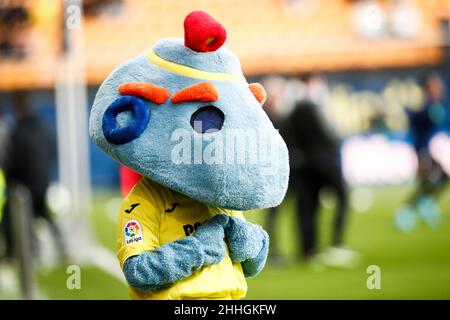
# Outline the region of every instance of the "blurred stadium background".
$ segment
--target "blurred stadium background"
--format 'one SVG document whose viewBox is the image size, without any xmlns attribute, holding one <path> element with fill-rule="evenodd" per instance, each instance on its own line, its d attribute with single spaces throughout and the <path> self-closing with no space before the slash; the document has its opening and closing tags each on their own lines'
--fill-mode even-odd
<svg viewBox="0 0 450 320">
<path fill-rule="evenodd" d="M 275 97 L 288 115 L 294 101 L 308 92 L 322 106 L 327 120 L 333 130 L 342 140 L 342 154 L 344 175 L 350 188 L 351 217 L 346 235 L 347 244 L 361 254 L 362 260 L 356 268 L 347 270 L 329 269 L 319 271 L 298 262 L 294 199 L 290 194 L 281 207 L 275 236 L 286 264 L 269 264 L 261 275 L 249 281 L 248 299 L 315 299 L 342 298 L 361 299 L 450 298 L 450 192 L 446 189 L 439 203 L 443 212 L 443 222 L 436 231 L 422 226 L 409 235 L 394 229 L 393 214 L 409 195 L 415 183 L 417 161 L 408 133 L 406 109 L 417 110 L 423 105 L 424 95 L 418 82 L 425 71 L 439 71 L 448 88 L 450 84 L 450 0 L 188 0 L 184 1 L 106 0 L 65 1 L 43 0 L 26 1 L 0 0 L 0 106 L 7 122 L 13 123 L 11 112 L 15 94 L 21 93 L 50 129 L 57 144 L 57 158 L 52 171 L 53 182 L 48 192 L 48 204 L 62 230 L 69 254 L 64 264 L 57 260 L 48 227 L 38 223 L 38 237 L 42 243 L 41 254 L 30 270 L 28 297 L 50 299 L 127 299 L 128 293 L 115 257 L 116 214 L 121 200 L 118 165 L 90 142 L 87 133 L 88 112 L 98 87 L 106 76 L 121 62 L 147 50 L 161 37 L 182 37 L 182 21 L 188 12 L 198 9 L 207 11 L 226 26 L 228 33 L 227 46 L 239 55 L 245 75 L 266 85 L 270 100 Z M 18 261 L 0 260 L 0 299 L 23 298 Z M 328 243 L 335 200 L 326 190 L 321 193 L 320 244 L 325 247 Z M 432 152 L 446 170 L 450 173 L 450 138 L 445 132 L 434 138 Z M 382 290 L 369 290 L 366 286 L 368 265 L 379 265 L 382 271 Z M 67 265 L 81 265 L 81 290 L 66 289 Z M 265 212 L 250 212 L 246 215 L 249 220 L 265 224 Z M 314 74 L 315 84 L 307 89 L 300 79 L 305 74 Z M 82 20 L 68 18 L 75 17 L 82 7 Z"/>
</svg>

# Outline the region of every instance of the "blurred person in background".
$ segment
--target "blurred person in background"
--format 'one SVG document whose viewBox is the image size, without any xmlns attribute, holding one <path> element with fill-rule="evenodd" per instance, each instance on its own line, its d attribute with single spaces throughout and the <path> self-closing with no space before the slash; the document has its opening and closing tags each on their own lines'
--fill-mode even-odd
<svg viewBox="0 0 450 320">
<path fill-rule="evenodd" d="M 290 153 L 291 171 L 290 178 L 292 187 L 297 199 L 298 229 L 301 236 L 301 246 L 304 259 L 313 266 L 321 267 L 325 266 L 346 268 L 354 266 L 357 262 L 358 254 L 342 245 L 347 212 L 347 192 L 341 169 L 339 143 L 332 133 L 320 110 L 320 106 L 314 102 L 311 96 L 305 95 L 303 99 L 296 102 L 293 110 L 286 122 L 283 129 L 285 139 Z M 337 199 L 337 207 L 333 230 L 332 245 L 325 251 L 319 252 L 317 237 L 319 206 L 319 193 L 324 187 L 328 187 L 335 192 Z M 301 78 L 302 83 L 308 86 L 312 77 L 308 75 Z"/>
<path fill-rule="evenodd" d="M 5 238 L 7 230 L 4 230 L 2 220 L 3 222 L 3 217 L 6 200 L 7 195 L 6 184 L 5 172 L 6 158 L 9 151 L 9 127 L 7 123 L 4 118 L 4 114 L 2 106 L 0 107 L 0 223 L 1 233 Z M 1 239 L 4 240 L 6 243 L 6 239 Z"/>
<path fill-rule="evenodd" d="M 276 129 L 280 130 L 280 133 L 283 137 L 283 130 L 282 128 L 283 124 L 286 120 L 286 102 L 284 98 L 284 89 L 286 84 L 286 80 L 279 76 L 268 76 L 262 82 L 267 94 L 267 99 L 264 105 L 264 109 Z M 275 235 L 277 217 L 279 211 L 279 207 L 272 207 L 267 210 L 266 230 L 270 237 L 270 247 L 268 259 L 272 264 L 281 264 L 284 262 L 279 250 L 276 234 Z"/>
<path fill-rule="evenodd" d="M 7 178 L 8 182 L 11 186 L 19 184 L 24 186 L 30 191 L 32 213 L 34 218 L 41 218 L 45 220 L 50 228 L 56 246 L 61 258 L 65 258 L 65 248 L 59 228 L 51 215 L 46 203 L 46 195 L 47 189 L 50 183 L 52 166 L 55 159 L 55 146 L 50 132 L 46 126 L 30 107 L 27 100 L 27 96 L 23 93 L 16 93 L 14 97 L 13 111 L 15 120 L 15 124 L 11 132 L 11 146 L 7 161 Z M 38 255 L 38 244 L 34 230 L 33 228 L 31 231 L 32 246 L 35 255 Z M 11 216 L 14 212 L 10 212 L 5 216 L 10 226 Z"/>
<path fill-rule="evenodd" d="M 9 58 L 21 59 L 25 57 L 27 52 L 30 38 L 29 36 L 30 16 L 26 5 L 28 1 L 23 1 L 19 0 L 13 1 L 4 0 L 0 2 L 0 55 Z"/>
<path fill-rule="evenodd" d="M 418 186 L 405 206 L 401 207 L 395 214 L 395 223 L 400 230 L 406 232 L 412 231 L 416 227 L 419 217 L 423 220 L 428 227 L 435 228 L 439 226 L 441 218 L 441 211 L 435 200 L 444 188 L 448 181 L 448 177 L 442 167 L 433 157 L 430 151 L 430 142 L 435 133 L 439 131 L 448 125 L 449 115 L 448 105 L 446 101 L 445 83 L 439 74 L 433 72 L 425 74 L 421 82 L 422 87 L 425 94 L 425 102 L 423 108 L 418 111 L 408 111 L 409 126 L 414 148 L 418 158 Z"/>
</svg>

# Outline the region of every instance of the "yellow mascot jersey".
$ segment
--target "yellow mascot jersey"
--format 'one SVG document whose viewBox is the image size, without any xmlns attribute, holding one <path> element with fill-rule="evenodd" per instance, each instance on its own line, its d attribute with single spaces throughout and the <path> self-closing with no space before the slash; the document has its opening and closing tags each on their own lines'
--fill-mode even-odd
<svg viewBox="0 0 450 320">
<path fill-rule="evenodd" d="M 137 255 L 145 251 L 151 251 L 163 245 L 193 234 L 198 226 L 210 218 L 216 213 L 204 204 L 169 189 L 146 178 L 142 178 L 125 199 L 120 210 L 120 215 L 117 236 L 117 254 L 122 268 L 129 257 Z M 130 287 L 132 299 L 240 299 L 246 295 L 247 285 L 240 263 L 233 263 L 228 255 L 218 264 L 205 267 L 197 271 L 190 276 L 169 286 L 153 292 L 147 293 Z M 219 210 L 221 212 L 244 219 L 241 211 Z"/>
</svg>

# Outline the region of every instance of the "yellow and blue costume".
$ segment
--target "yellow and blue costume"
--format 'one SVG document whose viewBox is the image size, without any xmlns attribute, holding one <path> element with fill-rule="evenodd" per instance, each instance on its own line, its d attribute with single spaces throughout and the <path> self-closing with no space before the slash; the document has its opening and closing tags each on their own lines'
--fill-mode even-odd
<svg viewBox="0 0 450 320">
<path fill-rule="evenodd" d="M 143 177 L 124 201 L 120 213 L 117 240 L 118 256 L 123 268 L 127 259 L 147 251 L 153 252 L 165 245 L 194 234 L 195 229 L 214 215 L 206 205 L 153 182 Z M 147 283 L 148 287 L 153 285 L 156 290 L 138 290 L 131 287 L 131 297 L 139 299 L 155 299 L 212 298 L 244 298 L 247 288 L 242 268 L 240 263 L 233 263 L 228 254 L 217 264 L 213 264 L 195 271 L 192 275 L 177 282 L 171 286 L 163 286 L 163 283 L 153 284 Z M 127 245 L 126 227 L 132 227 L 137 233 L 139 240 Z M 160 273 L 173 273 L 168 263 L 153 268 L 161 268 Z M 243 219 L 242 212 L 226 211 L 229 215 Z M 185 259 L 185 255 L 180 255 L 180 260 Z M 180 266 L 187 261 L 179 261 Z M 196 251 L 195 245 L 191 250 Z M 194 256 L 199 252 L 193 252 Z"/>
<path fill-rule="evenodd" d="M 222 47 L 226 37 L 225 29 L 205 12 L 197 11 L 187 15 L 184 23 L 186 39 L 161 39 L 150 51 L 119 66 L 104 82 L 98 92 L 92 108 L 90 120 L 90 136 L 99 147 L 121 163 L 144 176 L 126 198 L 121 209 L 118 230 L 118 256 L 133 297 L 139 299 L 236 299 L 244 297 L 247 289 L 245 278 L 258 274 L 264 266 L 268 252 L 269 239 L 267 233 L 259 226 L 245 221 L 241 211 L 276 206 L 281 202 L 286 192 L 289 172 L 287 147 L 261 106 L 265 98 L 265 92 L 259 84 L 248 84 L 242 72 L 239 60 L 235 54 Z M 254 132 L 257 139 L 233 148 L 234 140 L 246 135 L 249 131 Z M 209 143 L 213 140 L 217 142 L 212 149 Z"/>
</svg>

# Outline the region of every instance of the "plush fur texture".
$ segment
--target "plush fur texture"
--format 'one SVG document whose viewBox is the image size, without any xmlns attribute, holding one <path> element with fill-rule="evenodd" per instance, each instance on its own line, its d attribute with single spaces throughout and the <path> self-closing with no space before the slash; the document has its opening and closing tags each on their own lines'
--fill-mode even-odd
<svg viewBox="0 0 450 320">
<path fill-rule="evenodd" d="M 261 84 L 257 83 L 250 83 L 249 86 L 250 91 L 252 92 L 255 97 L 260 103 L 262 105 L 265 103 L 267 96 L 266 92 L 264 88 Z"/>
<path fill-rule="evenodd" d="M 205 52 L 199 53 L 183 45 L 183 40 L 179 38 L 166 38 L 158 41 L 152 48 L 155 53 L 160 57 L 169 61 L 173 62 L 203 71 L 228 73 L 236 75 L 242 75 L 242 72 L 239 59 L 236 54 L 224 47 L 212 52 Z"/>
<path fill-rule="evenodd" d="M 194 101 L 203 102 L 212 102 L 218 100 L 219 95 L 213 83 L 206 82 L 202 82 L 197 84 L 187 87 L 175 93 L 172 98 L 172 103 L 178 104 L 184 102 L 190 102 Z"/>
<path fill-rule="evenodd" d="M 102 130 L 104 135 L 108 142 L 117 145 L 121 145 L 134 140 L 138 138 L 145 129 L 150 119 L 151 113 L 146 104 L 142 99 L 130 96 L 124 96 L 113 101 L 106 110 L 102 120 Z M 117 117 L 121 114 L 126 112 L 131 113 L 134 119 L 135 120 L 124 126 L 117 126 Z"/>
<path fill-rule="evenodd" d="M 226 38 L 225 29 L 216 21 L 204 13 L 194 12 L 185 19 L 185 46 L 182 39 L 164 39 L 156 43 L 149 55 L 141 55 L 126 62 L 113 71 L 101 86 L 96 96 L 91 112 L 89 131 L 94 143 L 119 162 L 148 178 L 211 207 L 227 209 L 244 210 L 277 206 L 283 200 L 288 184 L 289 168 L 287 147 L 261 106 L 266 97 L 262 87 L 248 84 L 243 75 L 239 60 L 235 54 L 221 46 Z M 152 251 L 145 252 L 127 259 L 124 265 L 124 274 L 132 287 L 145 291 L 153 291 L 187 277 L 204 266 L 218 263 L 226 256 L 225 237 L 231 258 L 235 262 L 240 262 L 246 276 L 253 276 L 259 273 L 264 265 L 268 254 L 269 238 L 259 226 L 220 214 L 200 226 L 195 234 L 164 245 Z M 199 119 L 206 127 L 198 131 L 193 124 Z M 168 99 L 169 94 L 174 94 L 173 99 Z"/>
<path fill-rule="evenodd" d="M 226 253 L 224 238 L 227 244 L 232 262 L 241 262 L 245 277 L 251 277 L 257 275 L 264 267 L 268 253 L 269 241 L 267 233 L 258 226 L 223 214 L 219 214 L 210 219 L 196 230 L 195 234 L 162 246 L 153 251 L 145 252 L 137 256 L 132 257 L 126 260 L 124 267 L 125 276 L 130 285 L 137 289 L 148 292 L 153 291 L 176 282 L 189 276 L 201 267 L 219 263 L 224 257 Z"/>
<path fill-rule="evenodd" d="M 152 117 L 146 128 L 138 138 L 125 144 L 117 145 L 108 141 L 101 128 L 102 119 L 106 110 L 120 95 L 117 89 L 121 84 L 129 82 L 148 82 L 166 88 L 172 93 L 202 81 L 174 74 L 151 63 L 144 54 L 125 63 L 115 70 L 100 87 L 92 108 L 90 122 L 90 135 L 96 144 L 115 159 L 139 173 L 174 190 L 204 203 L 230 209 L 245 210 L 277 206 L 282 200 L 286 192 L 289 172 L 287 148 L 283 140 L 254 96 L 245 82 L 211 81 L 219 93 L 219 98 L 212 104 L 224 113 L 225 118 L 222 130 L 204 135 L 196 133 L 190 124 L 191 115 L 198 109 L 212 103 L 196 102 L 188 102 L 176 105 L 170 99 L 160 106 L 148 100 L 147 107 L 152 111 Z M 181 41 L 163 40 L 154 48 L 155 52 L 163 52 L 174 60 L 181 58 L 179 62 L 196 66 L 200 65 L 208 71 L 226 71 L 230 73 L 237 72 L 238 61 L 235 55 L 222 48 L 215 52 L 197 53 L 183 46 Z M 236 144 L 230 161 L 224 156 L 215 163 L 195 162 L 195 149 L 200 145 L 200 158 L 212 139 Z M 236 160 L 244 154 L 246 160 L 254 150 L 263 151 L 263 140 L 259 139 L 243 149 L 239 149 L 236 139 L 252 130 L 272 142 L 266 156 L 258 158 L 258 163 L 240 163 Z M 192 161 L 174 164 L 172 149 L 187 139 L 190 143 L 189 155 Z M 121 120 L 123 125 L 129 125 L 134 119 L 126 113 Z M 176 138 L 175 132 L 180 132 L 180 129 L 188 134 L 187 138 Z M 228 139 L 227 133 L 230 129 L 239 136 Z"/>
<path fill-rule="evenodd" d="M 250 277 L 257 275 L 264 267 L 268 253 L 269 245 L 269 237 L 266 231 L 265 231 L 258 225 L 250 223 L 234 217 L 230 217 L 225 232 L 226 241 L 228 246 L 230 257 L 233 262 L 241 262 L 245 276 Z"/>
<path fill-rule="evenodd" d="M 269 251 L 269 236 L 263 229 L 264 236 L 262 239 L 262 247 L 260 252 L 254 258 L 246 260 L 241 263 L 245 277 L 253 277 L 259 274 L 265 266 Z"/>
<path fill-rule="evenodd" d="M 119 86 L 118 90 L 121 95 L 128 95 L 140 97 L 153 102 L 157 104 L 162 104 L 170 97 L 170 92 L 165 88 L 156 85 L 151 83 L 137 82 L 128 82 L 130 83 L 125 83 Z"/>
<path fill-rule="evenodd" d="M 204 266 L 218 264 L 226 256 L 226 249 L 224 239 L 224 229 L 228 221 L 228 217 L 224 215 L 217 215 L 206 222 L 198 228 L 193 236 L 188 236 L 174 242 L 166 244 L 153 251 L 149 251 L 127 259 L 124 265 L 124 274 L 129 284 L 135 288 L 147 292 L 156 290 L 162 287 L 176 282 L 189 276 L 194 272 Z"/>
<path fill-rule="evenodd" d="M 187 15 L 184 21 L 185 37 L 185 46 L 197 52 L 204 52 L 215 51 L 222 46 L 226 39 L 226 30 L 221 24 L 208 14 L 199 10 L 198 11 L 194 11 Z"/>
</svg>

